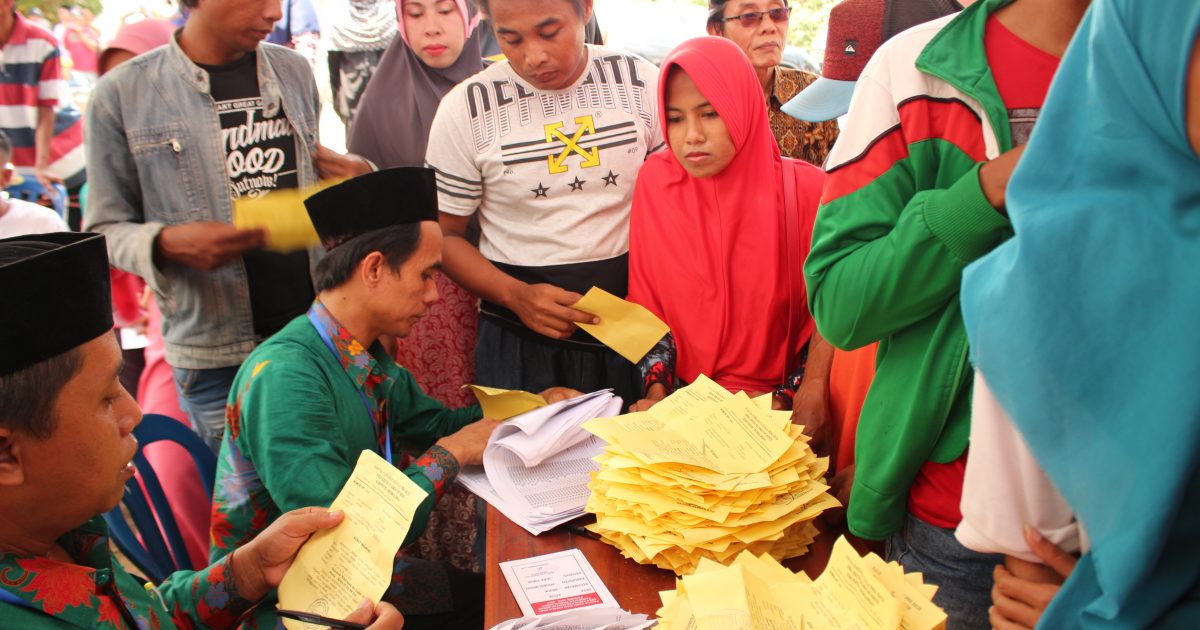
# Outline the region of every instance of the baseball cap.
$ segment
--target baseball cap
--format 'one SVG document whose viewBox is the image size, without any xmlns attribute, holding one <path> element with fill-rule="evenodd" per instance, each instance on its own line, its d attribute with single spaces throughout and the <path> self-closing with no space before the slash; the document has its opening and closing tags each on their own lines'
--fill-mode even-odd
<svg viewBox="0 0 1200 630">
<path fill-rule="evenodd" d="M 830 15 L 822 73 L 818 79 L 782 106 L 782 111 L 798 119 L 813 122 L 823 122 L 846 114 L 858 78 L 870 59 L 881 45 L 896 34 L 915 26 L 961 10 L 961 5 L 955 0 L 845 0 L 833 8 Z"/>
</svg>

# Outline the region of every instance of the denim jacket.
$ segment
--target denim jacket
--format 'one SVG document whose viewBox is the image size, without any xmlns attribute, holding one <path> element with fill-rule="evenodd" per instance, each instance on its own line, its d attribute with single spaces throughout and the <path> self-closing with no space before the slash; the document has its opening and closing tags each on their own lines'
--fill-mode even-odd
<svg viewBox="0 0 1200 630">
<path fill-rule="evenodd" d="M 227 175 L 220 123 L 210 91 L 208 73 L 189 59 L 172 36 L 169 44 L 126 62 L 101 79 L 91 94 L 85 126 L 89 189 L 84 220 L 84 229 L 106 234 L 112 265 L 143 277 L 156 295 L 162 312 L 167 361 L 176 368 L 205 369 L 239 365 L 256 345 L 246 270 L 241 259 L 211 272 L 175 264 L 155 265 L 153 253 L 157 236 L 164 226 L 201 221 L 232 222 L 232 194 Z M 264 42 L 257 49 L 258 78 L 265 116 L 274 116 L 282 108 L 297 139 L 299 186 L 316 184 L 315 158 L 319 99 L 311 68 L 298 53 Z M 313 266 L 323 253 L 318 249 L 309 252 Z"/>
</svg>

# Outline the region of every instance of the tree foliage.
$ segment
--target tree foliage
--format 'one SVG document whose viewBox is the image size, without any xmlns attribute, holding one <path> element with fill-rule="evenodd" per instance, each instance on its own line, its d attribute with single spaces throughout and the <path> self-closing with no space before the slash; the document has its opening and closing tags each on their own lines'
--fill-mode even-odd
<svg viewBox="0 0 1200 630">
<path fill-rule="evenodd" d="M 58 10 L 62 6 L 86 8 L 97 14 L 101 11 L 102 0 L 16 0 L 16 7 L 22 14 L 27 16 L 32 13 L 32 9 L 36 8 L 53 24 L 59 23 Z"/>
</svg>

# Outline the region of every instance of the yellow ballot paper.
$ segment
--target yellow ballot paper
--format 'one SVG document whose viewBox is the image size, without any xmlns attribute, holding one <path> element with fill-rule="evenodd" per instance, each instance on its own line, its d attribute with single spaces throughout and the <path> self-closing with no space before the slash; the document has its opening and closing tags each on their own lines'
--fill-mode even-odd
<svg viewBox="0 0 1200 630">
<path fill-rule="evenodd" d="M 415 510 L 428 494 L 400 471 L 373 452 L 363 450 L 352 474 L 329 508 L 346 512 L 344 521 L 335 528 L 317 532 L 302 548 L 278 588 L 279 608 L 309 612 L 342 620 L 366 598 L 378 603 L 391 581 L 394 558 L 409 530 Z M 284 625 L 291 630 L 300 630 L 309 626 L 303 622 L 284 619 Z"/>
<path fill-rule="evenodd" d="M 572 308 L 598 316 L 602 322 L 596 325 L 579 323 L 579 327 L 633 363 L 638 363 L 669 330 L 668 326 L 643 306 L 629 302 L 593 286 Z"/>
<path fill-rule="evenodd" d="M 307 197 L 342 180 L 331 180 L 318 185 L 301 189 L 286 189 L 274 191 L 256 198 L 240 197 L 233 201 L 233 226 L 240 228 L 265 228 L 268 232 L 267 250 L 285 253 L 306 249 L 319 244 L 319 239 L 303 203 Z"/>
<path fill-rule="evenodd" d="M 539 395 L 520 390 L 508 390 L 477 385 L 464 385 L 473 391 L 482 409 L 483 417 L 499 420 L 504 420 L 548 404 L 546 400 Z"/>
</svg>

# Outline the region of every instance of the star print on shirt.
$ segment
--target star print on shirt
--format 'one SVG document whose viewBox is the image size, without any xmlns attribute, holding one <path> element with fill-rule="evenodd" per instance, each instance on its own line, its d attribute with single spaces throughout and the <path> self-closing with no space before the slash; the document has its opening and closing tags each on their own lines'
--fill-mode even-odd
<svg viewBox="0 0 1200 630">
<path fill-rule="evenodd" d="M 587 180 L 580 180 L 577 176 L 573 182 L 569 183 L 570 186 L 573 192 L 574 191 L 582 190 L 583 185 Z"/>
<path fill-rule="evenodd" d="M 546 194 L 549 189 L 544 187 L 540 181 L 537 188 L 531 190 L 535 195 L 535 199 L 540 197 L 544 198 L 548 196 Z"/>
<path fill-rule="evenodd" d="M 616 185 L 616 181 L 619 176 L 618 174 L 615 174 L 610 170 L 607 176 L 603 177 L 603 179 L 605 182 L 605 189 L 610 185 Z"/>
</svg>

